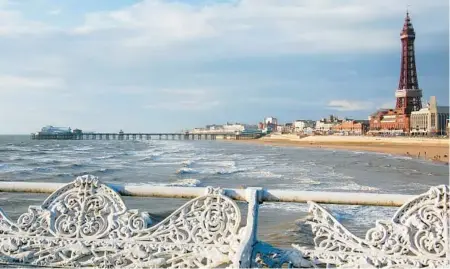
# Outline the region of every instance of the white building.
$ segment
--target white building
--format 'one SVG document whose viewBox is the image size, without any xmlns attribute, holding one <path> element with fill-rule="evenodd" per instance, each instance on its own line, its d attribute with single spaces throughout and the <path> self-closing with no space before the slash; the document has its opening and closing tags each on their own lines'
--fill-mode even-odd
<svg viewBox="0 0 450 269">
<path fill-rule="evenodd" d="M 70 127 L 58 127 L 50 126 L 46 126 L 41 128 L 41 133 L 52 134 L 58 134 L 71 133 L 72 131 Z"/>
<path fill-rule="evenodd" d="M 266 126 L 269 125 L 278 125 L 278 121 L 277 118 L 273 117 L 266 117 L 264 120 L 264 122 Z"/>
<path fill-rule="evenodd" d="M 227 123 L 226 125 L 223 125 L 223 129 L 225 133 L 230 133 L 241 132 L 245 130 L 245 126 L 242 124 L 231 124 Z"/>
<path fill-rule="evenodd" d="M 437 106 L 436 97 L 431 95 L 428 106 L 423 108 L 418 111 L 411 112 L 410 123 L 410 131 L 412 135 L 421 135 L 440 134 L 445 135 L 447 132 L 447 121 L 449 118 L 449 106 Z"/>
<path fill-rule="evenodd" d="M 237 123 L 226 123 L 228 124 L 220 125 L 207 125 L 206 128 L 194 128 L 193 130 L 189 131 L 194 134 L 211 133 L 240 133 L 246 131 L 256 131 L 258 130 L 258 126 L 254 125 L 243 124 Z"/>
<path fill-rule="evenodd" d="M 305 120 L 297 120 L 293 123 L 294 127 L 294 131 L 297 132 L 304 132 L 305 129 L 310 128 L 314 128 L 314 123 L 313 121 Z"/>
<path fill-rule="evenodd" d="M 328 118 L 324 118 L 322 119 L 317 121 L 315 126 L 315 130 L 321 132 L 327 132 L 331 131 L 332 127 L 343 122 L 343 121 L 332 115 L 329 115 L 331 116 L 327 119 Z"/>
</svg>

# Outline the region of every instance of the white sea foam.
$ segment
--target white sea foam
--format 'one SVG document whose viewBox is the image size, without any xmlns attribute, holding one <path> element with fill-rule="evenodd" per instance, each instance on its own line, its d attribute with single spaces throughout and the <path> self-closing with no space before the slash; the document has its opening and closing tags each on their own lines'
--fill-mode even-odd
<svg viewBox="0 0 450 269">
<path fill-rule="evenodd" d="M 127 183 L 124 185 L 131 186 L 143 186 L 147 185 L 154 186 L 161 186 L 180 187 L 201 187 L 204 185 L 203 184 L 200 180 L 192 178 L 187 178 L 185 179 L 181 179 L 174 182 L 167 183 L 165 182 L 156 182 L 150 181 L 141 183 L 135 182 L 137 183 Z"/>
<path fill-rule="evenodd" d="M 305 203 L 274 203 L 268 202 L 261 205 L 260 204 L 260 209 L 269 211 L 276 210 L 281 210 L 295 212 L 307 212 L 308 210 L 308 205 Z"/>
<path fill-rule="evenodd" d="M 93 148 L 95 147 L 87 146 L 83 146 L 81 147 L 74 147 L 73 150 L 78 151 L 87 151 L 95 149 Z"/>
<path fill-rule="evenodd" d="M 396 208 L 386 207 L 363 206 L 349 205 L 323 205 L 338 221 L 348 220 L 355 224 L 360 225 L 370 226 L 374 225 L 376 220 L 389 220 L 393 216 L 397 209 Z"/>
<path fill-rule="evenodd" d="M 231 168 L 220 169 L 214 170 L 213 174 L 221 174 L 219 175 L 233 174 L 248 171 L 254 169 L 254 167 L 244 167 L 240 168 L 234 167 L 229 167 Z"/>
<path fill-rule="evenodd" d="M 110 154 L 108 155 L 101 156 L 95 157 L 91 158 L 95 160 L 111 159 L 117 157 L 114 155 Z"/>
<path fill-rule="evenodd" d="M 247 177 L 264 178 L 281 178 L 284 176 L 280 174 L 276 174 L 270 171 L 260 170 L 257 171 L 251 171 L 242 173 L 241 176 Z"/>
<path fill-rule="evenodd" d="M 380 189 L 375 187 L 370 186 L 360 185 L 355 182 L 351 181 L 347 181 L 342 185 L 336 185 L 334 184 L 327 187 L 323 187 L 322 189 L 329 190 L 340 190 L 357 191 L 361 190 L 362 191 L 377 191 Z"/>
<path fill-rule="evenodd" d="M 191 168 L 185 167 L 183 167 L 176 171 L 177 174 L 196 174 L 200 172 L 196 170 Z"/>
<path fill-rule="evenodd" d="M 171 183 L 165 184 L 168 186 L 188 187 L 198 187 L 202 186 L 202 182 L 200 180 L 191 178 L 187 178 L 185 179 L 179 180 L 173 183 Z"/>
<path fill-rule="evenodd" d="M 182 164 L 184 167 L 188 167 L 192 166 L 195 162 L 194 160 L 185 160 L 181 162 L 181 166 Z"/>
<path fill-rule="evenodd" d="M 304 178 L 295 178 L 295 181 L 296 179 L 298 183 L 312 185 L 320 185 L 321 183 L 320 181 L 316 180 L 306 177 Z"/>
<path fill-rule="evenodd" d="M 236 164 L 235 161 L 231 160 L 224 160 L 220 161 L 200 161 L 196 163 L 199 165 L 205 166 L 222 167 L 235 167 Z"/>
</svg>

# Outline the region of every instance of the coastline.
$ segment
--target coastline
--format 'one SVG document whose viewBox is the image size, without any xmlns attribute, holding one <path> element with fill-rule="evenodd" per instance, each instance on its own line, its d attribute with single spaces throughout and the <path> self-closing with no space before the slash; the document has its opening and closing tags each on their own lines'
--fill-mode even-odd
<svg viewBox="0 0 450 269">
<path fill-rule="evenodd" d="M 449 139 L 416 138 L 404 137 L 375 137 L 353 136 L 314 136 L 299 138 L 295 135 L 271 135 L 260 139 L 250 140 L 235 140 L 238 142 L 251 143 L 267 145 L 318 148 L 350 150 L 373 152 L 384 153 L 427 160 L 449 165 Z"/>
</svg>

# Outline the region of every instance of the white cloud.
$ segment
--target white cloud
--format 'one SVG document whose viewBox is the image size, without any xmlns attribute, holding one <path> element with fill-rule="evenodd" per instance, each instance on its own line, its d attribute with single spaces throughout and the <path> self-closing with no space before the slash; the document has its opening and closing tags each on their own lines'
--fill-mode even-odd
<svg viewBox="0 0 450 269">
<path fill-rule="evenodd" d="M 242 101 L 246 103 L 262 105 L 273 106 L 277 106 L 294 107 L 294 108 L 302 106 L 307 106 L 324 105 L 321 103 L 308 101 L 304 100 L 300 100 L 296 98 L 282 97 L 252 97 Z"/>
<path fill-rule="evenodd" d="M 18 11 L 13 11 L 6 9 L 2 9 L 0 5 L 0 37 L 5 36 L 10 36 L 27 35 L 39 35 L 44 33 L 48 33 L 55 30 L 56 28 L 47 24 L 42 22 L 29 20 L 23 17 L 22 13 Z"/>
<path fill-rule="evenodd" d="M 174 96 L 178 95 L 197 96 L 203 96 L 207 95 L 207 92 L 203 90 L 197 89 L 172 89 L 166 88 L 168 89 L 161 89 L 157 91 L 159 92 L 167 95 Z"/>
<path fill-rule="evenodd" d="M 62 11 L 61 9 L 55 9 L 48 11 L 48 14 L 53 15 L 57 16 L 55 15 L 60 15 Z"/>
<path fill-rule="evenodd" d="M 157 98 L 151 103 L 143 106 L 146 109 L 173 110 L 183 110 L 190 111 L 207 110 L 211 109 L 220 105 L 220 103 L 217 99 L 214 89 L 207 90 L 199 89 L 190 89 L 192 88 L 183 89 L 163 88 L 165 89 L 159 89 L 151 92 L 153 97 L 158 92 Z"/>
<path fill-rule="evenodd" d="M 339 111 L 356 111 L 369 110 L 373 109 L 373 103 L 365 101 L 361 101 L 343 100 L 330 100 L 328 104 L 328 108 Z"/>
<path fill-rule="evenodd" d="M 210 51 L 231 49 L 235 52 L 242 51 L 246 53 L 273 52 L 297 52 L 306 53 L 310 52 L 357 51 L 367 51 L 380 50 L 398 47 L 398 35 L 404 14 L 407 1 L 380 0 L 376 1 L 358 1 L 354 0 L 340 1 L 323 0 L 305 1 L 281 0 L 246 0 L 212 4 L 199 7 L 179 2 L 156 0 L 146 0 L 127 8 L 110 12 L 101 12 L 86 14 L 84 24 L 73 28 L 74 33 L 88 35 L 98 34 L 103 32 L 116 33 L 117 43 L 124 47 L 142 47 L 148 49 L 169 45 L 184 46 L 192 42 L 203 40 L 206 47 L 197 49 Z M 409 0 L 414 7 L 413 15 L 428 14 L 440 8 L 448 8 L 448 2 L 444 0 L 429 1 Z M 367 27 L 371 23 L 383 21 L 387 19 L 397 19 L 399 24 L 396 32 L 386 27 Z M 438 26 L 441 30 L 443 21 L 437 21 L 423 28 L 422 33 Z"/>
<path fill-rule="evenodd" d="M 395 98 L 392 98 L 392 100 L 384 102 L 385 103 L 380 103 L 382 104 L 376 107 L 378 108 L 394 108 L 395 106 Z"/>
<path fill-rule="evenodd" d="M 177 100 L 179 101 L 167 102 L 163 102 L 151 104 L 145 106 L 143 107 L 147 109 L 164 110 L 170 110 L 175 111 L 180 110 L 189 111 L 208 110 L 218 106 L 221 103 L 218 101 L 206 101 L 186 100 Z"/>
<path fill-rule="evenodd" d="M 3 75 L 0 74 L 0 93 L 5 92 L 15 92 L 19 90 L 27 90 L 31 91 L 38 90 L 47 90 L 60 89 L 65 87 L 65 83 L 63 79 L 59 78 L 51 77 L 27 77 L 23 76 Z"/>
</svg>

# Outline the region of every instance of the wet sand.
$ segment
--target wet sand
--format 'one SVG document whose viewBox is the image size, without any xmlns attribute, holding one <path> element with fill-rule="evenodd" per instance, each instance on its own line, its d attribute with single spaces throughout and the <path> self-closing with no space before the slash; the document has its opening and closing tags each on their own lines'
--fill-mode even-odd
<svg viewBox="0 0 450 269">
<path fill-rule="evenodd" d="M 449 139 L 417 138 L 405 138 L 365 137 L 339 136 L 315 136 L 300 138 L 294 135 L 272 135 L 261 139 L 251 140 L 237 140 L 240 142 L 255 143 L 260 144 L 286 146 L 339 149 L 385 153 L 397 155 L 406 156 L 434 161 L 449 164 Z"/>
</svg>

